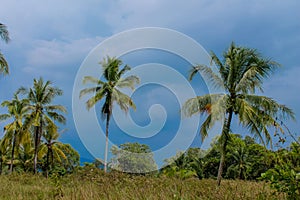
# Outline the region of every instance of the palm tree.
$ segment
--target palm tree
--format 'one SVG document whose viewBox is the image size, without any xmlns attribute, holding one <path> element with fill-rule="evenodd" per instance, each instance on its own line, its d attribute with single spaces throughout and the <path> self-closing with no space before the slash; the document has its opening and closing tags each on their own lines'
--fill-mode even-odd
<svg viewBox="0 0 300 200">
<path fill-rule="evenodd" d="M 18 158 L 20 166 L 21 169 L 26 172 L 31 171 L 33 171 L 33 163 L 34 147 L 32 133 L 32 127 L 30 127 L 30 131 L 28 131 L 28 134 L 24 135 L 22 142 L 20 146 L 18 154 Z"/>
<path fill-rule="evenodd" d="M 46 177 L 48 177 L 50 167 L 50 165 L 52 169 L 54 166 L 54 159 L 59 162 L 61 163 L 63 158 L 64 160 L 68 159 L 63 150 L 65 149 L 64 144 L 60 142 L 57 140 L 60 135 L 58 131 L 57 132 L 57 128 L 54 124 L 54 126 L 50 126 L 46 127 L 46 129 L 43 134 L 44 142 L 40 147 L 39 152 L 39 157 L 41 158 L 45 156 L 46 156 L 46 163 L 45 167 L 46 173 Z"/>
<path fill-rule="evenodd" d="M 50 126 L 54 126 L 54 120 L 64 124 L 66 120 L 64 116 L 59 113 L 66 113 L 66 108 L 61 105 L 53 105 L 51 104 L 53 100 L 56 96 L 60 96 L 64 93 L 61 89 L 52 86 L 52 82 L 48 81 L 44 82 L 42 78 L 34 79 L 34 83 L 32 88 L 28 89 L 21 87 L 18 92 L 25 94 L 27 94 L 27 98 L 30 102 L 29 108 L 31 112 L 29 117 L 26 123 L 31 124 L 35 127 L 34 134 L 34 173 L 37 172 L 38 152 L 39 147 L 43 131 L 44 131 L 44 127 Z"/>
<path fill-rule="evenodd" d="M 194 167 L 194 159 L 190 159 L 188 155 L 187 155 L 189 152 L 187 154 L 183 152 L 177 152 L 175 156 L 165 160 L 166 164 L 166 166 L 162 168 L 162 173 L 170 177 L 174 177 L 175 176 L 181 178 L 179 179 L 184 179 L 189 178 L 194 176 L 198 176 L 196 169 Z"/>
<path fill-rule="evenodd" d="M 232 43 L 228 49 L 223 55 L 223 62 L 218 58 L 215 53 L 211 52 L 212 61 L 216 64 L 219 73 L 215 73 L 209 66 L 203 65 L 193 66 L 189 77 L 190 81 L 199 71 L 203 76 L 207 76 L 211 83 L 218 88 L 223 88 L 226 93 L 214 94 L 210 94 L 189 99 L 185 103 L 182 108 L 186 116 L 191 116 L 198 113 L 204 114 L 207 117 L 201 126 L 200 132 L 203 141 L 207 135 L 210 128 L 214 125 L 216 121 L 224 120 L 222 131 L 220 138 L 221 146 L 221 156 L 218 174 L 218 184 L 220 186 L 225 158 L 226 148 L 229 138 L 229 133 L 233 115 L 237 115 L 241 125 L 249 129 L 251 133 L 258 137 L 264 142 L 264 136 L 268 144 L 271 139 L 268 128 L 274 126 L 277 118 L 285 119 L 290 117 L 294 120 L 294 115 L 293 111 L 284 105 L 280 105 L 273 99 L 263 96 L 255 95 L 255 90 L 258 89 L 262 91 L 262 85 L 263 79 L 268 77 L 279 65 L 272 60 L 263 58 L 255 49 L 240 47 Z"/>
<path fill-rule="evenodd" d="M 86 102 L 87 110 L 94 106 L 98 102 L 104 98 L 105 98 L 104 103 L 101 110 L 102 118 L 106 118 L 106 142 L 105 149 L 104 170 L 106 173 L 107 169 L 107 164 L 108 142 L 108 133 L 110 118 L 112 113 L 113 107 L 113 103 L 116 102 L 120 107 L 123 111 L 128 112 L 129 108 L 131 107 L 135 109 L 135 105 L 130 97 L 120 91 L 120 88 L 124 88 L 128 87 L 134 90 L 134 85 L 139 83 L 139 78 L 133 75 L 123 78 L 122 79 L 123 74 L 131 69 L 127 64 L 123 69 L 120 70 L 120 66 L 122 65 L 122 61 L 116 58 L 110 58 L 108 55 L 100 64 L 103 70 L 103 75 L 106 81 L 106 82 L 93 77 L 89 76 L 84 77 L 83 84 L 88 83 L 96 84 L 94 86 L 89 88 L 83 89 L 80 93 L 80 97 L 86 94 L 93 93 L 93 96 Z"/>
<path fill-rule="evenodd" d="M 230 155 L 231 155 L 234 161 L 228 168 L 228 170 L 232 170 L 232 171 L 236 172 L 239 179 L 246 179 L 247 177 L 247 170 L 250 166 L 247 149 L 245 145 L 243 144 L 239 144 L 235 149 Z"/>
<path fill-rule="evenodd" d="M 4 24 L 0 23 L 0 37 L 4 42 L 8 43 L 10 40 L 9 33 L 6 26 Z M 8 74 L 9 72 L 8 64 L 2 53 L 0 51 L 0 73 L 4 74 Z"/>
<path fill-rule="evenodd" d="M 27 117 L 28 113 L 28 100 L 25 99 L 19 100 L 17 94 L 15 94 L 13 100 L 9 101 L 4 101 L 1 105 L 8 108 L 8 112 L 9 113 L 0 115 L 0 120 L 2 120 L 13 119 L 11 123 L 10 123 L 4 127 L 5 133 L 3 140 L 4 144 L 6 142 L 11 145 L 11 153 L 10 172 L 14 171 L 13 170 L 14 156 L 16 151 L 16 147 L 18 149 L 19 146 L 23 136 L 29 131 L 24 128 L 23 123 L 24 119 Z"/>
<path fill-rule="evenodd" d="M 9 150 L 9 146 L 8 146 L 7 142 L 4 142 L 3 139 L 4 138 L 0 139 L 0 175 L 2 174 L 3 168 L 3 163 L 7 161 L 7 155 Z"/>
</svg>

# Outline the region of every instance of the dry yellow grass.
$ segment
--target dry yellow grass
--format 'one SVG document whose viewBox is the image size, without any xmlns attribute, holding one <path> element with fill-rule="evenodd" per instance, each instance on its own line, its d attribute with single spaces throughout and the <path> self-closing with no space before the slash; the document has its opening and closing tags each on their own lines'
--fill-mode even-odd
<svg viewBox="0 0 300 200">
<path fill-rule="evenodd" d="M 267 183 L 261 182 L 256 182 L 232 180 L 223 180 L 221 187 L 216 187 L 216 181 L 209 179 L 200 180 L 192 178 L 192 179 L 181 180 L 176 178 L 140 176 L 133 176 L 117 173 L 111 173 L 105 174 L 100 170 L 90 168 L 62 178 L 51 178 L 47 179 L 41 176 L 25 174 L 4 175 L 0 176 L 0 200 L 10 199 L 14 200 L 19 199 L 26 199 L 30 200 L 39 199 L 63 199 L 67 200 L 98 199 L 125 200 L 129 199 L 156 200 L 174 200 L 181 199 L 186 200 L 213 199 L 224 199 L 231 200 L 250 199 L 248 200 L 259 199 L 265 200 L 272 199 L 285 199 L 284 194 L 277 194 L 272 191 Z"/>
</svg>

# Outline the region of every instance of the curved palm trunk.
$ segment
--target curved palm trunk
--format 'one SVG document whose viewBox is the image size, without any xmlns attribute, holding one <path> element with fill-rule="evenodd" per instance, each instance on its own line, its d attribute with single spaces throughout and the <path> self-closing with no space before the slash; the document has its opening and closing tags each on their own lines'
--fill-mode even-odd
<svg viewBox="0 0 300 200">
<path fill-rule="evenodd" d="M 105 147 L 105 151 L 104 166 L 104 171 L 106 174 L 107 170 L 107 165 L 108 149 L 108 136 L 110 117 L 110 113 L 107 113 L 106 126 L 106 136 Z"/>
<path fill-rule="evenodd" d="M 228 136 L 232 119 L 233 111 L 234 110 L 230 109 L 229 112 L 227 121 L 225 121 L 224 126 L 222 132 L 222 136 L 225 137 L 224 143 L 222 144 L 221 151 L 221 157 L 218 171 L 217 182 L 218 186 L 220 186 L 222 177 L 223 170 L 225 162 L 226 149 L 228 141 Z"/>
</svg>

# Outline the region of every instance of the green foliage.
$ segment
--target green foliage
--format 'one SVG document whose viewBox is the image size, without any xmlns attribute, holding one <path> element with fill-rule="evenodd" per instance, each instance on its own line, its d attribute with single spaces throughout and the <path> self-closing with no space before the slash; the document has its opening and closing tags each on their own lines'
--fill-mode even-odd
<svg viewBox="0 0 300 200">
<path fill-rule="evenodd" d="M 300 172 L 297 173 L 294 169 L 287 165 L 276 165 L 274 169 L 270 169 L 266 172 L 262 174 L 262 179 L 269 181 L 271 183 L 271 187 L 276 189 L 278 191 L 287 193 L 289 199 L 291 199 L 295 200 L 300 199 Z"/>
<path fill-rule="evenodd" d="M 268 150 L 265 146 L 258 144 L 251 138 L 247 136 L 243 139 L 240 135 L 234 134 L 230 134 L 230 140 L 228 144 L 228 149 L 226 155 L 226 161 L 224 167 L 224 178 L 229 179 L 254 180 L 261 177 L 261 174 L 266 172 L 269 169 L 273 169 L 278 161 L 278 154 L 281 154 L 283 159 L 280 163 L 292 163 L 294 170 L 299 172 L 299 149 L 296 145 L 296 143 L 292 143 L 290 149 L 283 149 L 279 151 L 274 151 Z M 185 174 L 191 175 L 188 177 L 198 177 L 199 179 L 206 178 L 217 178 L 217 174 L 220 160 L 220 147 L 218 142 L 213 142 L 211 148 L 205 151 L 198 148 L 189 148 L 186 153 L 180 152 L 173 157 L 166 160 L 165 167 L 161 168 L 160 174 L 170 177 L 186 178 Z"/>
<path fill-rule="evenodd" d="M 217 176 L 220 159 L 220 152 L 215 148 L 214 148 L 205 156 L 204 160 L 203 169 L 203 173 L 205 178 L 216 178 Z"/>
<path fill-rule="evenodd" d="M 268 170 L 261 175 L 261 179 L 269 181 L 271 183 L 271 187 L 276 189 L 279 192 L 284 192 L 288 195 L 288 199 L 296 200 L 300 198 L 300 164 L 299 166 L 300 160 L 300 146 L 296 143 L 292 143 L 289 151 L 285 150 L 285 149 L 277 151 L 276 157 L 276 163 L 274 168 Z"/>
<path fill-rule="evenodd" d="M 148 146 L 144 144 L 134 143 L 126 143 L 120 145 L 120 148 L 113 146 L 111 150 L 113 155 L 115 156 L 112 160 L 110 164 L 110 167 L 115 170 L 121 171 L 129 173 L 137 173 L 141 174 L 150 173 L 156 171 L 157 171 L 157 166 L 153 157 L 153 154 Z"/>
<path fill-rule="evenodd" d="M 165 160 L 166 164 L 165 165 L 161 171 L 161 173 L 169 177 L 176 177 L 181 179 L 185 179 L 193 177 L 197 177 L 202 180 L 203 176 L 203 162 L 202 158 L 205 153 L 205 152 L 198 148 L 189 148 L 185 153 L 181 152 L 178 152 L 174 157 Z"/>
<path fill-rule="evenodd" d="M 14 95 L 13 99 L 2 102 L 1 105 L 7 108 L 7 113 L 0 115 L 0 120 L 10 120 L 9 123 L 4 126 L 5 133 L 0 142 L 0 173 L 12 173 L 13 170 L 19 173 L 33 171 L 40 171 L 45 172 L 46 176 L 52 173 L 64 174 L 72 172 L 75 167 L 79 165 L 79 155 L 70 145 L 59 142 L 58 139 L 60 135 L 57 130 L 58 128 L 54 122 L 55 121 L 64 123 L 65 119 L 63 115 L 59 114 L 67 111 L 62 105 L 52 105 L 51 103 L 54 97 L 62 94 L 62 90 L 52 86 L 50 81 L 44 82 L 42 78 L 38 80 L 34 79 L 34 87 L 29 89 L 24 88 L 20 88 Z M 26 94 L 27 98 L 19 99 L 18 94 L 21 93 Z"/>
<path fill-rule="evenodd" d="M 40 169 L 42 169 L 46 174 L 46 176 L 58 175 L 61 176 L 68 174 L 73 173 L 75 169 L 79 166 L 80 162 L 80 157 L 77 151 L 69 144 L 64 144 L 60 142 L 56 141 L 56 142 L 53 147 L 49 146 L 52 148 L 50 151 L 46 149 L 46 152 L 41 152 L 42 158 L 39 165 Z M 47 155 L 49 160 L 47 162 Z"/>
<path fill-rule="evenodd" d="M 53 186 L 52 192 L 51 192 L 53 196 L 51 196 L 55 199 L 62 199 L 63 195 L 64 197 L 63 190 L 60 177 L 57 173 L 54 173 L 51 177 L 51 182 Z"/>
<path fill-rule="evenodd" d="M 245 141 L 241 139 L 239 135 L 231 135 L 231 138 L 229 142 L 227 156 L 226 155 L 227 159 L 228 166 L 226 174 L 226 177 L 236 179 L 236 178 L 245 180 L 247 177 L 247 172 L 251 166 L 249 154 L 246 145 Z"/>
</svg>

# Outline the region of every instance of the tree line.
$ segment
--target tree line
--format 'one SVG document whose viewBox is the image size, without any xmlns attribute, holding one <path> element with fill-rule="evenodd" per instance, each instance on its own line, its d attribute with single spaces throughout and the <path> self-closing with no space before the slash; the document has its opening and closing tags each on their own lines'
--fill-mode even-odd
<svg viewBox="0 0 300 200">
<path fill-rule="evenodd" d="M 289 146 L 283 147 L 286 139 L 281 136 L 276 135 L 274 139 L 277 147 L 276 150 L 269 149 L 264 145 L 259 143 L 247 134 L 244 138 L 239 134 L 229 133 L 227 148 L 222 176 L 226 179 L 254 181 L 266 181 L 270 182 L 271 187 L 275 189 L 279 192 L 283 192 L 287 194 L 288 199 L 298 199 L 300 192 L 300 138 L 291 142 Z M 119 171 L 133 175 L 139 175 L 159 177 L 175 177 L 181 180 L 194 178 L 201 179 L 217 179 L 218 175 L 218 170 L 221 157 L 222 144 L 219 136 L 214 138 L 208 149 L 194 148 L 190 148 L 183 152 L 179 152 L 173 157 L 165 159 L 165 163 L 159 170 L 152 155 L 150 147 L 144 144 L 134 143 L 129 143 L 121 144 L 118 148 L 114 146 L 111 149 L 113 156 L 108 164 L 110 172 Z M 95 160 L 92 166 L 103 169 L 103 161 L 99 160 Z M 86 163 L 90 168 L 92 164 Z"/>
<path fill-rule="evenodd" d="M 64 144 L 58 140 L 60 133 L 56 122 L 64 124 L 66 120 L 63 114 L 66 113 L 66 108 L 61 105 L 52 104 L 54 98 L 63 94 L 62 90 L 53 86 L 50 81 L 44 81 L 42 78 L 34 79 L 33 87 L 29 88 L 20 87 L 14 95 L 12 100 L 7 100 L 2 102 L 1 106 L 7 108 L 7 113 L 0 115 L 0 120 L 6 122 L 4 126 L 4 135 L 0 142 L 0 174 L 3 170 L 3 167 L 8 166 L 10 174 L 13 170 L 37 173 L 43 171 L 47 177 L 49 173 L 55 169 L 70 171 L 77 165 L 79 165 L 79 154 L 68 144 Z"/>
</svg>

